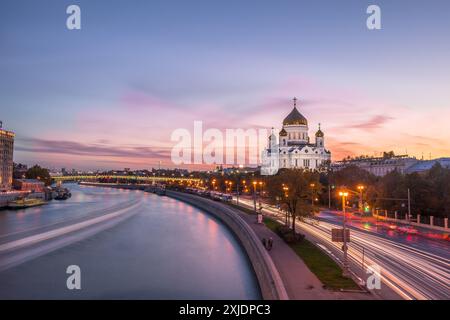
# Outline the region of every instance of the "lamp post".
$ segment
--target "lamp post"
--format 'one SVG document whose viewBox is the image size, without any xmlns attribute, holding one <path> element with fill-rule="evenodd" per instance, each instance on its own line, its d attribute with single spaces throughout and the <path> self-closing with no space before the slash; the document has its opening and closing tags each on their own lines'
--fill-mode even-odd
<svg viewBox="0 0 450 320">
<path fill-rule="evenodd" d="M 331 186 L 329 183 L 328 188 L 328 206 L 330 210 L 331 208 Z"/>
<path fill-rule="evenodd" d="M 257 212 L 256 203 L 256 194 L 257 182 L 255 181 L 252 182 L 253 186 L 253 195 L 254 209 L 255 213 Z"/>
<path fill-rule="evenodd" d="M 344 253 L 343 266 L 343 276 L 347 276 L 348 274 L 348 267 L 347 252 L 347 248 L 346 227 L 346 199 L 348 196 L 348 192 L 342 191 L 343 192 L 339 192 L 339 194 L 342 198 L 343 216 L 343 249 Z"/>
<path fill-rule="evenodd" d="M 238 206 L 239 204 L 239 188 L 240 180 L 238 180 L 236 184 L 236 202 Z"/>
<path fill-rule="evenodd" d="M 260 181 L 258 183 L 260 187 L 259 203 L 259 207 L 260 209 L 258 210 L 262 211 L 262 202 L 261 204 L 263 193 L 263 183 L 264 182 Z"/>
<path fill-rule="evenodd" d="M 286 199 L 288 198 L 288 194 L 289 188 L 283 184 L 283 187 L 284 195 Z M 288 215 L 286 210 L 285 219 L 285 225 L 287 226 L 289 222 L 288 221 Z"/>
<path fill-rule="evenodd" d="M 363 212 L 363 191 L 365 187 L 362 185 L 358 185 L 357 188 L 359 191 L 359 208 L 361 212 L 362 214 Z"/>
<path fill-rule="evenodd" d="M 315 184 L 313 183 L 310 184 L 311 190 L 311 205 L 314 206 L 314 190 Z"/>
<path fill-rule="evenodd" d="M 407 191 L 408 201 L 408 215 L 407 222 L 410 223 L 411 215 L 411 199 L 410 190 L 408 187 Z"/>
</svg>

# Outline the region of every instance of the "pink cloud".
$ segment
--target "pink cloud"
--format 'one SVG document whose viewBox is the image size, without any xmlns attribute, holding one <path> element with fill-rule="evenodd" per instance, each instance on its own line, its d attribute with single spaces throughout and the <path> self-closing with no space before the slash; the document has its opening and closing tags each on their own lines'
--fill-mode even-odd
<svg viewBox="0 0 450 320">
<path fill-rule="evenodd" d="M 145 148 L 169 150 L 175 143 L 170 141 L 171 132 L 178 128 L 185 128 L 192 132 L 194 120 L 203 121 L 204 129 L 215 128 L 223 130 L 227 128 L 280 128 L 283 118 L 291 111 L 293 95 L 299 98 L 299 109 L 309 121 L 311 138 L 318 124 L 322 122 L 322 129 L 325 133 L 326 145 L 332 151 L 333 159 L 340 159 L 348 155 L 371 154 L 392 149 L 402 154 L 406 148 L 413 155 L 432 152 L 436 157 L 450 154 L 450 133 L 447 122 L 450 117 L 450 109 L 444 110 L 429 106 L 419 109 L 391 103 L 383 99 L 370 97 L 357 90 L 321 84 L 311 79 L 298 77 L 289 79 L 251 99 L 247 99 L 247 103 L 236 100 L 224 102 L 219 100 L 174 101 L 136 90 L 127 90 L 111 105 L 94 105 L 89 108 L 82 108 L 76 118 L 75 129 L 57 133 L 49 131 L 47 138 L 58 136 L 58 140 L 75 141 L 85 145 L 105 144 L 113 148 L 123 148 L 123 146 L 139 146 Z M 125 161 L 145 163 L 141 156 L 133 160 L 131 156 Z M 112 156 L 110 160 L 121 164 L 125 160 Z M 103 164 L 109 160 L 103 157 Z M 91 156 L 96 156 L 94 151 Z"/>
<path fill-rule="evenodd" d="M 379 129 L 380 128 L 389 121 L 395 118 L 393 118 L 393 117 L 381 115 L 375 115 L 366 121 L 361 123 L 350 125 L 349 127 L 358 129 L 367 130 Z"/>
</svg>

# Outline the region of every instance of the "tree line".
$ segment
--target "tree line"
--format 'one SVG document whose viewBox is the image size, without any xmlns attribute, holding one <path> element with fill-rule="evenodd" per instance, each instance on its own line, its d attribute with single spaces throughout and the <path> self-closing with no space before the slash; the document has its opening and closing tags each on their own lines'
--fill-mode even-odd
<svg viewBox="0 0 450 320">
<path fill-rule="evenodd" d="M 369 204 L 373 209 L 387 210 L 391 212 L 406 213 L 408 209 L 408 205 L 407 201 L 409 188 L 411 203 L 411 211 L 413 215 L 420 214 L 424 216 L 446 217 L 450 217 L 450 169 L 443 167 L 437 162 L 431 169 L 422 173 L 416 173 L 403 174 L 396 170 L 392 171 L 384 176 L 378 177 L 356 166 L 350 166 L 335 172 L 331 172 L 320 177 L 324 185 L 334 187 L 331 189 L 346 188 L 346 187 L 355 190 L 359 184 L 365 187 L 363 194 L 363 200 Z M 337 199 L 333 197 L 333 206 L 335 206 Z"/>
</svg>

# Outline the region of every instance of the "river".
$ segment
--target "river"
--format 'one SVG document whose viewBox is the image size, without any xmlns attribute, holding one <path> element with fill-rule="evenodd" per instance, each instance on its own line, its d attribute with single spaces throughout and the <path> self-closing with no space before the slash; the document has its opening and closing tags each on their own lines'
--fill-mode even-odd
<svg viewBox="0 0 450 320">
<path fill-rule="evenodd" d="M 248 257 L 235 237 L 220 221 L 196 208 L 176 200 L 138 191 L 71 185 L 72 198 L 65 201 L 53 201 L 45 206 L 14 211 L 0 210 L 0 299 L 261 299 L 260 291 Z M 68 276 L 66 270 L 69 265 L 77 265 L 81 271 L 81 289 L 69 290 L 66 284 Z M 78 230 L 70 229 L 99 217 L 110 217 L 118 216 Z M 57 237 L 52 233 L 57 230 Z"/>
</svg>

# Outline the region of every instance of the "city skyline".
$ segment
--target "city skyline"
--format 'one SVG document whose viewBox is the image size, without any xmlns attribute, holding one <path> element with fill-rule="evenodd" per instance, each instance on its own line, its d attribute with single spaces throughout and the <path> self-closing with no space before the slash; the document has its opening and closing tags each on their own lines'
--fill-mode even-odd
<svg viewBox="0 0 450 320">
<path fill-rule="evenodd" d="M 446 121 L 450 117 L 449 68 L 450 44 L 442 40 L 450 26 L 444 15 L 450 5 L 442 0 L 428 5 L 412 0 L 409 5 L 378 0 L 383 19 L 383 30 L 371 31 L 365 27 L 367 1 L 336 4 L 327 0 L 320 3 L 287 1 L 276 8 L 263 2 L 254 7 L 251 1 L 244 3 L 179 3 L 175 11 L 172 3 L 136 1 L 133 7 L 119 1 L 107 7 L 96 2 L 76 1 L 82 11 L 82 30 L 70 31 L 65 27 L 67 1 L 42 1 L 38 4 L 7 0 L 0 15 L 1 60 L 0 93 L 2 97 L 2 117 L 5 129 L 16 132 L 14 161 L 30 164 L 39 163 L 47 166 L 86 169 L 150 168 L 162 161 L 164 167 L 177 167 L 170 163 L 171 133 L 178 128 L 191 129 L 194 121 L 201 120 L 207 128 L 276 128 L 291 109 L 293 96 L 299 97 L 299 110 L 309 119 L 309 134 L 313 136 L 319 122 L 326 133 L 327 144 L 335 161 L 347 156 L 379 153 L 390 150 L 428 159 L 449 156 L 450 136 Z"/>
<path fill-rule="evenodd" d="M 446 0 L 282 0 L 190 0 L 2 0 L 0 18 L 0 300 L 143 301 L 156 313 L 185 318 L 219 317 L 281 318 L 281 311 L 292 315 L 302 309 L 302 301 L 319 301 L 319 316 L 336 315 L 336 304 L 328 308 L 327 301 L 450 300 L 450 254 L 450 72 L 450 2 Z"/>
</svg>

